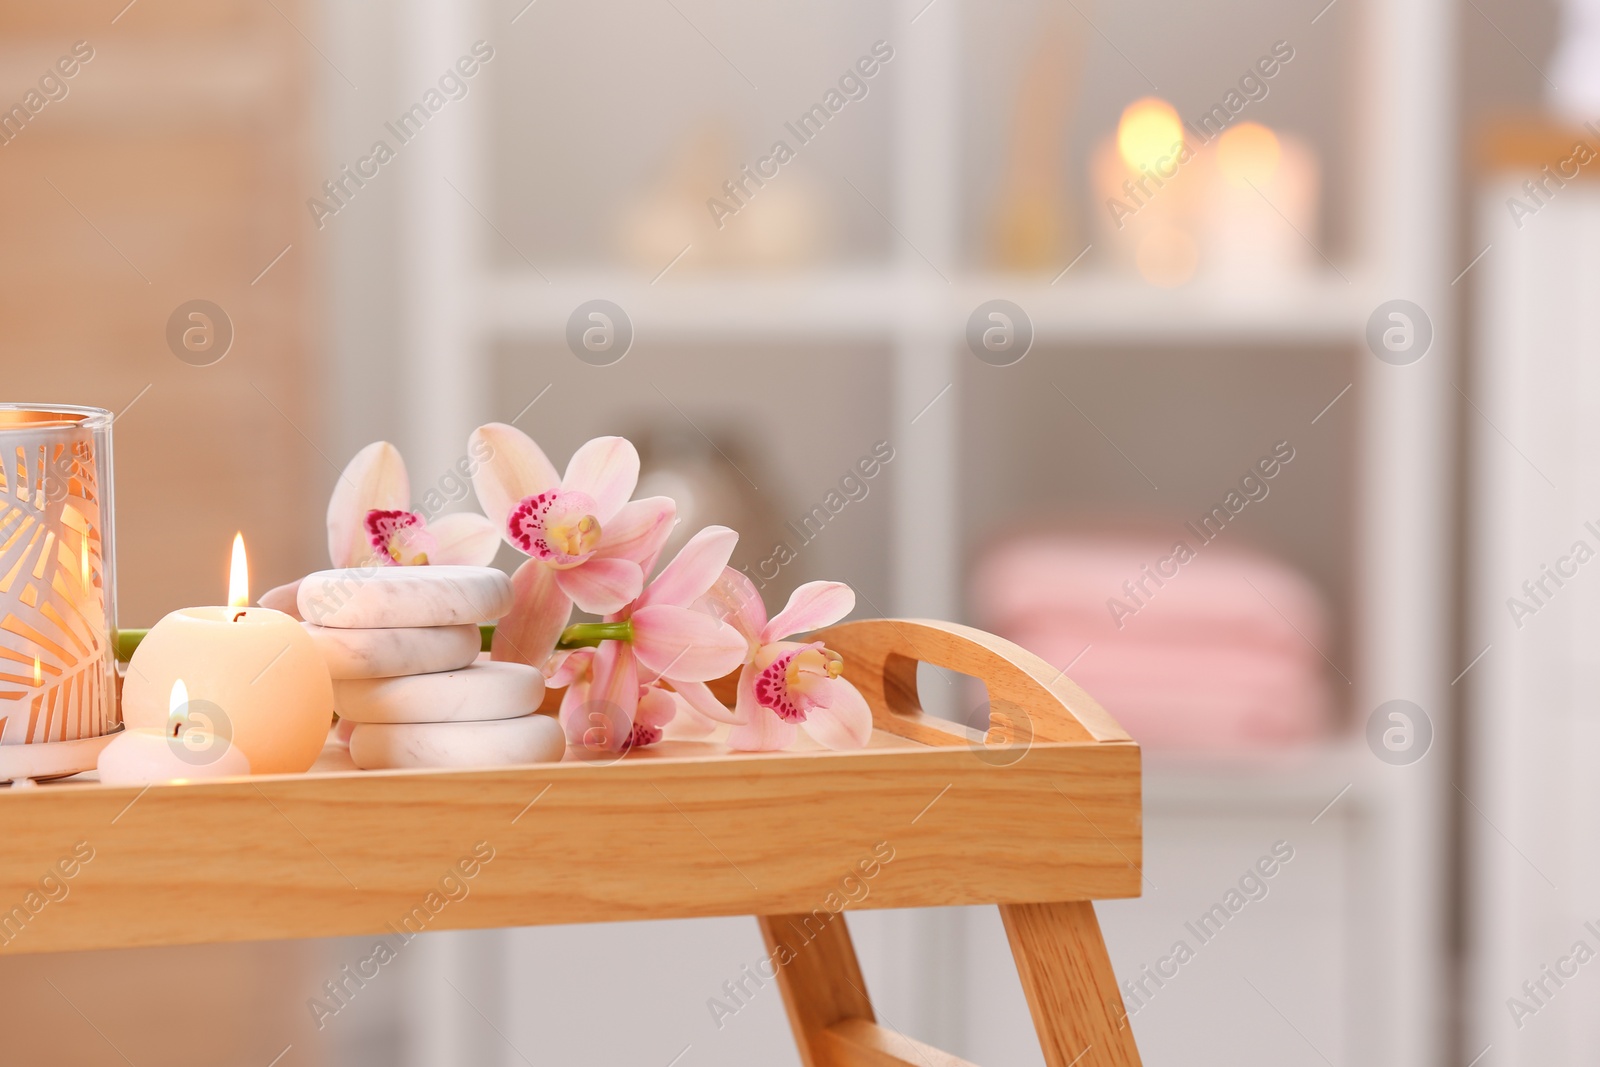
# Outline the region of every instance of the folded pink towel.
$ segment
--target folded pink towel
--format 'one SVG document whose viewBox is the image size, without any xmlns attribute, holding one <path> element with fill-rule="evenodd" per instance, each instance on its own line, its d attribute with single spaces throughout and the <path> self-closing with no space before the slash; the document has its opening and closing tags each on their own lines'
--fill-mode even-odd
<svg viewBox="0 0 1600 1067">
<path fill-rule="evenodd" d="M 1061 667 L 1116 716 L 1138 741 L 1155 747 L 1225 749 L 1307 741 L 1327 733 L 1331 720 L 1326 663 L 1319 651 L 1329 645 L 1326 611 L 1317 590 L 1299 573 L 1267 557 L 1186 539 L 1183 548 L 1141 537 L 1124 539 L 1034 536 L 1002 544 L 978 565 L 973 583 L 973 605 L 982 624 Z"/>
</svg>

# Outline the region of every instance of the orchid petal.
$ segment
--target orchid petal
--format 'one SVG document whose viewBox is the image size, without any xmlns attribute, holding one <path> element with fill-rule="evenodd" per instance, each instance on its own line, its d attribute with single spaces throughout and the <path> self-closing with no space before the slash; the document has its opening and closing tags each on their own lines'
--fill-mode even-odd
<svg viewBox="0 0 1600 1067">
<path fill-rule="evenodd" d="M 547 687 L 553 689 L 570 687 L 575 684 L 582 684 L 591 672 L 594 648 L 580 648 L 571 650 L 561 650 L 554 653 L 546 665 Z"/>
<path fill-rule="evenodd" d="M 473 457 L 483 457 L 471 478 L 481 507 L 501 536 L 511 543 L 506 523 L 512 511 L 522 500 L 558 486 L 559 477 L 553 465 L 534 441 L 516 427 L 501 423 L 490 423 L 475 430 L 469 438 L 469 451 Z"/>
<path fill-rule="evenodd" d="M 380 441 L 368 445 L 356 453 L 339 477 L 332 492 L 327 513 L 328 544 L 331 563 L 336 568 L 348 568 L 368 562 L 374 556 L 365 527 L 366 517 L 371 510 L 403 510 L 410 506 L 410 485 L 404 462 L 398 450 L 391 443 Z"/>
<path fill-rule="evenodd" d="M 667 497 L 659 496 L 632 501 L 622 506 L 611 520 L 602 526 L 602 541 L 595 554 L 595 558 L 626 558 L 640 564 L 643 573 L 648 574 L 653 567 L 653 563 L 676 524 L 676 503 Z"/>
<path fill-rule="evenodd" d="M 730 731 L 726 741 L 729 748 L 738 751 L 774 751 L 788 748 L 794 741 L 798 731 L 798 725 L 780 720 L 777 715 L 757 702 L 754 689 L 755 669 L 747 664 L 739 679 L 736 710 L 740 723 Z"/>
<path fill-rule="evenodd" d="M 428 525 L 438 545 L 430 557 L 430 563 L 440 565 L 487 566 L 492 562 L 501 544 L 497 526 L 485 516 L 471 512 L 461 512 L 440 517 Z"/>
<path fill-rule="evenodd" d="M 560 635 L 570 619 L 572 608 L 571 598 L 557 586 L 552 569 L 536 560 L 528 560 L 512 575 L 513 601 L 512 610 L 498 621 L 492 644 L 492 656 L 495 660 L 518 662 L 542 668 L 553 652 Z"/>
<path fill-rule="evenodd" d="M 556 584 L 581 610 L 600 615 L 609 615 L 617 612 L 639 596 L 643 585 L 644 575 L 639 565 L 631 560 L 619 559 L 592 559 L 580 565 L 569 569 L 553 570 Z"/>
<path fill-rule="evenodd" d="M 583 492 L 595 500 L 597 517 L 603 526 L 612 519 L 633 494 L 639 475 L 640 461 L 635 447 L 627 439 L 619 437 L 600 437 L 587 442 L 573 454 L 561 483 L 563 491 Z"/>
<path fill-rule="evenodd" d="M 704 683 L 673 679 L 672 684 L 673 688 L 698 717 L 713 721 L 731 724 L 738 724 L 739 720 L 735 713 L 723 705 Z"/>
<path fill-rule="evenodd" d="M 678 705 L 672 694 L 656 686 L 647 686 L 639 697 L 635 725 L 660 728 L 666 726 L 678 713 Z"/>
<path fill-rule="evenodd" d="M 804 584 L 795 589 L 784 609 L 763 628 L 760 639 L 765 644 L 833 624 L 847 615 L 854 609 L 856 596 L 848 585 L 838 582 L 818 581 Z"/>
<path fill-rule="evenodd" d="M 589 725 L 585 732 L 584 744 L 586 748 L 619 751 L 630 741 L 637 714 L 639 687 L 636 659 L 632 648 L 623 642 L 606 640 L 598 647 L 593 663 L 593 678 L 584 715 Z"/>
<path fill-rule="evenodd" d="M 682 697 L 681 693 L 672 693 L 678 708 L 678 715 L 662 730 L 666 739 L 681 740 L 703 740 L 717 729 L 717 722 L 701 714 Z"/>
<path fill-rule="evenodd" d="M 283 612 L 297 620 L 304 621 L 298 609 L 297 596 L 302 579 L 269 590 L 261 595 L 258 601 L 259 606 Z"/>
<path fill-rule="evenodd" d="M 558 718 L 569 745 L 580 747 L 585 746 L 585 734 L 592 725 L 586 718 L 586 713 L 589 703 L 590 682 L 584 680 L 568 686 L 565 691 L 559 709 Z"/>
<path fill-rule="evenodd" d="M 732 626 L 692 609 L 668 605 L 657 605 L 640 608 L 632 614 L 633 646 L 641 663 L 664 678 L 704 681 L 725 676 L 743 662 L 747 646 L 742 636 Z"/>
<path fill-rule="evenodd" d="M 854 686 L 843 678 L 833 678 L 820 683 L 825 689 L 827 705 L 819 704 L 811 709 L 806 720 L 798 725 L 812 738 L 830 749 L 841 750 L 863 748 L 870 739 L 872 732 L 872 714 L 866 700 Z"/>
<path fill-rule="evenodd" d="M 768 620 L 764 603 L 754 583 L 743 573 L 731 567 L 725 567 L 721 575 L 706 593 L 691 605 L 695 609 L 728 622 L 741 632 L 749 644 L 747 659 L 753 659 L 760 645 L 760 635 Z"/>
<path fill-rule="evenodd" d="M 705 594 L 720 577 L 737 543 L 738 533 L 724 526 L 708 526 L 695 534 L 664 567 L 640 597 L 640 605 L 666 605 L 687 606 Z"/>
</svg>

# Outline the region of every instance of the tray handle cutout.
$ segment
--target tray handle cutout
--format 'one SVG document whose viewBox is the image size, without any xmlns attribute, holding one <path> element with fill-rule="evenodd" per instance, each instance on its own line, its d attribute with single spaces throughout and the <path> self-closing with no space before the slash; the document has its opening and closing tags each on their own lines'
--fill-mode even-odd
<svg viewBox="0 0 1600 1067">
<path fill-rule="evenodd" d="M 1094 699 L 1062 672 L 1038 656 L 1005 639 L 966 625 L 932 620 L 870 619 L 839 624 L 814 635 L 845 658 L 845 677 L 859 688 L 874 711 L 874 727 L 933 746 L 971 745 L 974 731 L 922 712 L 917 693 L 917 663 L 922 662 L 979 678 L 987 687 L 993 716 L 1004 716 L 1009 730 L 1026 731 L 1032 740 L 1052 742 L 1128 742 L 1132 739 Z"/>
</svg>

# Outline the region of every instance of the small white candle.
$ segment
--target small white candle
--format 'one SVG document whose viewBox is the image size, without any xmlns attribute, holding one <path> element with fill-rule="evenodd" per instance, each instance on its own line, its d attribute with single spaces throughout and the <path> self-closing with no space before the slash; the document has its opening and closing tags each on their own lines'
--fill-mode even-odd
<svg viewBox="0 0 1600 1067">
<path fill-rule="evenodd" d="M 149 727 L 125 730 L 106 746 L 99 755 L 98 766 L 101 782 L 113 785 L 136 785 L 249 775 L 249 760 L 225 738 L 206 728 L 208 716 L 203 706 L 191 705 L 182 679 L 173 684 L 169 702 L 168 726 L 164 729 Z"/>
</svg>

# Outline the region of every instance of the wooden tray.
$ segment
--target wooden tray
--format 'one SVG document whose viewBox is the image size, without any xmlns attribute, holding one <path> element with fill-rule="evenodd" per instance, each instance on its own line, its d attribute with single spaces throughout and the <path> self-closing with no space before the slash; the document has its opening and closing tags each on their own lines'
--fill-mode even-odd
<svg viewBox="0 0 1600 1067">
<path fill-rule="evenodd" d="M 1049 1065 L 1137 1064 L 1138 1059 L 1090 900 L 1138 896 L 1141 882 L 1140 751 L 1110 716 L 1068 678 L 1034 655 L 982 631 L 941 622 L 876 620 L 843 624 L 818 635 L 846 658 L 846 672 L 874 709 L 874 739 L 865 751 L 733 754 L 707 743 L 666 742 L 609 765 L 580 761 L 483 771 L 358 772 L 330 751 L 311 774 L 135 787 L 66 782 L 0 793 L 0 952 L 11 953 L 737 914 L 759 916 L 806 1064 L 959 1063 L 875 1023 L 841 910 L 999 903 Z M 915 667 L 919 661 L 976 676 L 986 684 L 995 719 L 1014 731 L 1005 746 L 918 710 Z M 51 903 L 40 881 L 75 865 L 66 898 Z"/>
</svg>

